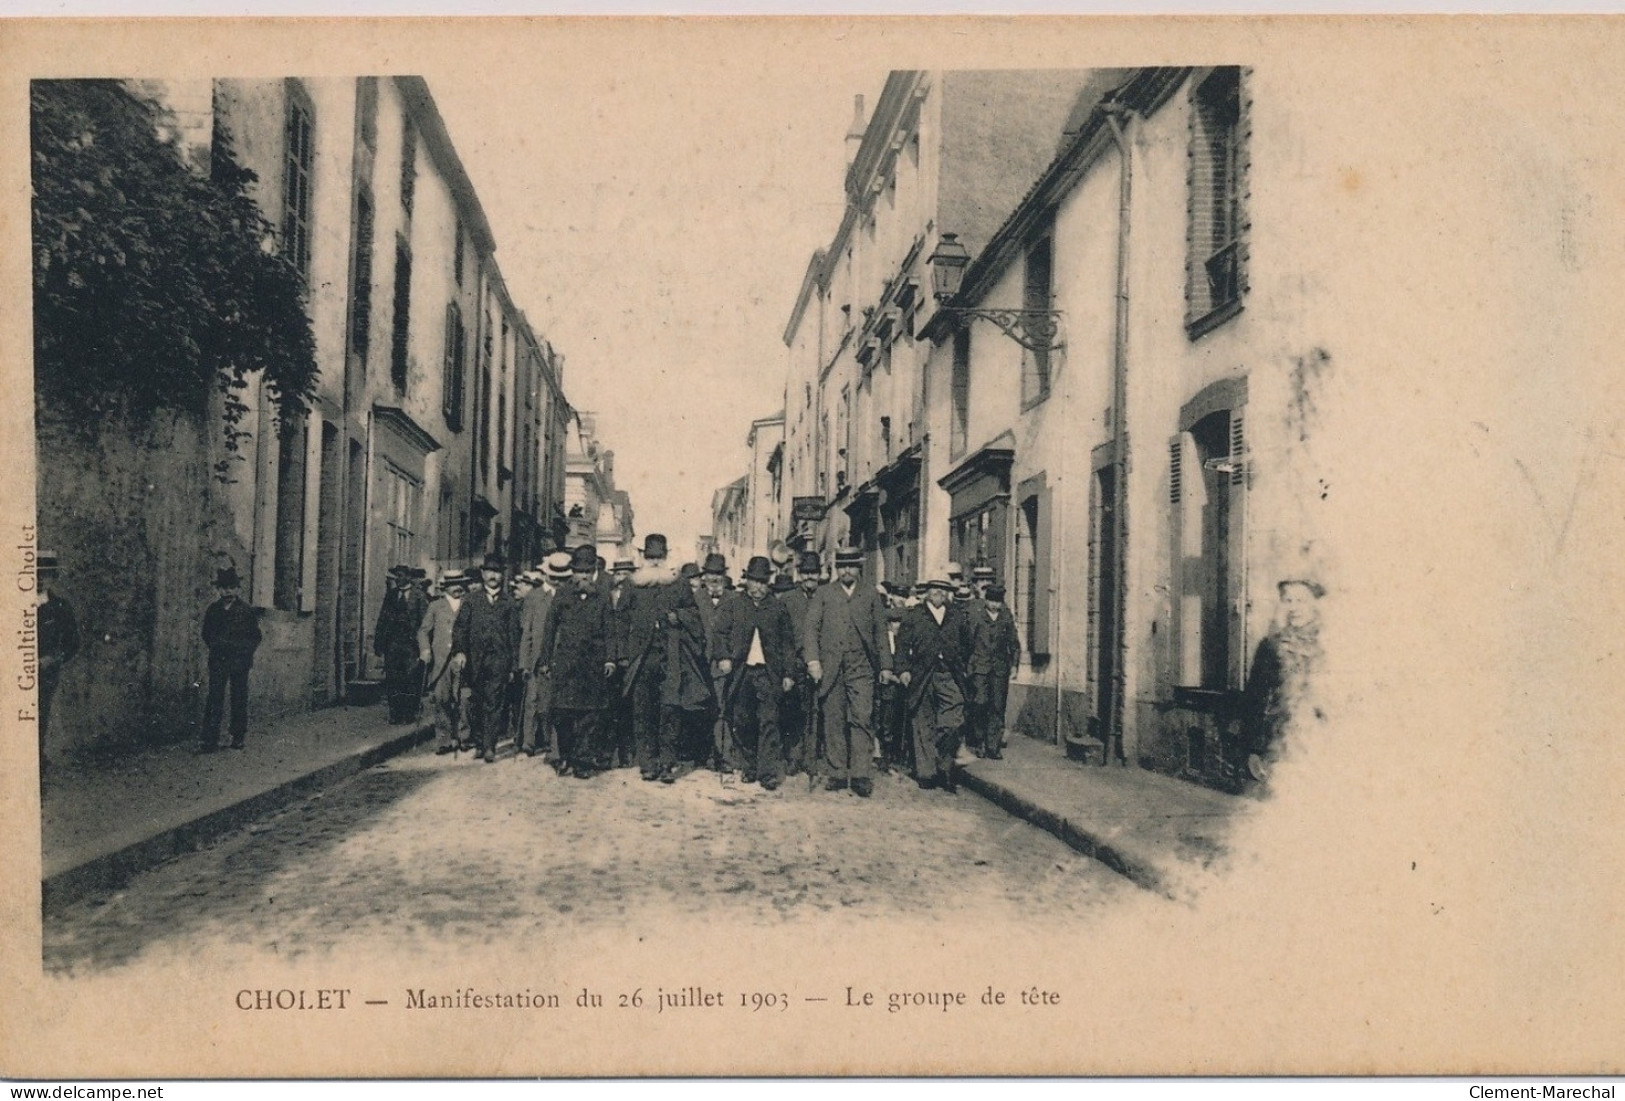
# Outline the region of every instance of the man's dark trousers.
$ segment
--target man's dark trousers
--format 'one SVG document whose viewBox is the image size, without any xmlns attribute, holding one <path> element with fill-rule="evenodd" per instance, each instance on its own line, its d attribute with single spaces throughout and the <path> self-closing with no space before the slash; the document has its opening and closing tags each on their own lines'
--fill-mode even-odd
<svg viewBox="0 0 1625 1101">
<path fill-rule="evenodd" d="M 209 679 L 202 740 L 205 745 L 217 745 L 228 682 L 231 696 L 230 713 L 230 736 L 233 744 L 241 744 L 246 739 L 249 668 L 238 663 L 210 658 Z"/>
<path fill-rule="evenodd" d="M 764 782 L 782 780 L 784 771 L 783 754 L 779 724 L 780 684 L 765 665 L 754 665 L 743 668 L 733 704 L 733 735 L 737 752 L 743 771 Z"/>
</svg>

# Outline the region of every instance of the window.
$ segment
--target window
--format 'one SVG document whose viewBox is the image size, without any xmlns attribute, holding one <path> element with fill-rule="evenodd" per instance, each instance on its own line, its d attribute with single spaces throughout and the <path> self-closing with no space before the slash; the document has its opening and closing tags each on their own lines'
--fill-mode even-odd
<svg viewBox="0 0 1625 1101">
<path fill-rule="evenodd" d="M 1175 603 L 1171 613 L 1173 684 L 1216 691 L 1240 689 L 1245 661 L 1245 502 L 1247 477 L 1243 414 L 1235 380 L 1209 388 L 1186 408 L 1181 421 L 1187 427 L 1170 441 L 1170 509 L 1173 552 L 1171 587 Z"/>
<path fill-rule="evenodd" d="M 412 215 L 415 192 L 417 135 L 410 116 L 405 116 L 403 120 L 400 185 L 400 194 L 402 206 L 408 216 Z"/>
<path fill-rule="evenodd" d="M 416 560 L 416 531 L 421 484 L 403 470 L 387 460 L 381 459 L 385 496 L 384 502 L 386 534 L 387 560 L 394 563 L 410 563 Z"/>
<path fill-rule="evenodd" d="M 491 372 L 493 344 L 493 327 L 491 315 L 487 311 L 485 318 L 480 368 L 477 373 L 476 416 L 477 463 L 480 481 L 484 483 L 490 481 L 490 394 L 492 385 Z"/>
<path fill-rule="evenodd" d="M 1015 585 L 1021 634 L 1029 654 L 1040 657 L 1050 654 L 1050 522 L 1048 493 L 1044 475 L 1037 475 L 1022 482 L 1017 491 L 1019 503 L 1015 542 Z"/>
<path fill-rule="evenodd" d="M 273 603 L 276 608 L 287 611 L 299 611 L 305 554 L 305 506 L 307 426 L 302 422 L 280 433 L 276 490 Z"/>
<path fill-rule="evenodd" d="M 1045 234 L 1030 245 L 1026 253 L 1023 290 L 1023 309 L 1031 311 L 1048 311 L 1052 309 L 1052 236 Z M 1023 352 L 1022 391 L 1022 404 L 1024 408 L 1044 401 L 1050 393 L 1051 353 L 1046 346 L 1036 350 Z"/>
<path fill-rule="evenodd" d="M 369 150 L 376 151 L 377 125 L 377 77 L 359 77 L 357 83 L 357 131 L 360 142 Z"/>
<path fill-rule="evenodd" d="M 1193 340 L 1238 312 L 1246 289 L 1246 226 L 1244 206 L 1246 157 L 1246 126 L 1240 67 L 1220 67 L 1195 84 L 1191 94 L 1188 205 L 1187 292 L 1187 328 Z"/>
<path fill-rule="evenodd" d="M 354 285 L 353 289 L 350 340 L 351 348 L 364 365 L 370 345 L 374 217 L 373 201 L 370 192 L 363 186 L 357 193 L 355 235 L 353 249 L 354 254 L 352 268 Z"/>
<path fill-rule="evenodd" d="M 455 431 L 461 431 L 463 422 L 467 334 L 457 302 L 452 302 L 447 305 L 445 337 L 443 413 L 448 427 Z"/>
<path fill-rule="evenodd" d="M 392 379 L 396 388 L 404 392 L 407 388 L 409 369 L 409 335 L 412 256 L 405 238 L 398 235 L 396 245 L 396 262 L 394 280 L 391 362 Z"/>
<path fill-rule="evenodd" d="M 950 458 L 957 458 L 963 454 L 967 445 L 970 379 L 971 334 L 969 328 L 962 328 L 955 333 L 953 350 L 951 392 Z"/>
<path fill-rule="evenodd" d="M 506 381 L 508 372 L 509 327 L 505 317 L 501 324 L 499 350 L 499 366 L 497 376 L 498 397 L 496 463 L 498 470 L 498 483 L 500 488 L 508 462 L 507 439 L 507 426 Z"/>
<path fill-rule="evenodd" d="M 284 196 L 282 236 L 284 254 L 296 269 L 302 281 L 308 283 L 311 247 L 311 218 L 314 157 L 312 108 L 302 89 L 290 80 L 288 87 L 285 127 Z"/>
<path fill-rule="evenodd" d="M 461 221 L 458 219 L 454 221 L 454 279 L 457 286 L 462 287 L 464 280 L 465 256 L 465 237 Z"/>
</svg>

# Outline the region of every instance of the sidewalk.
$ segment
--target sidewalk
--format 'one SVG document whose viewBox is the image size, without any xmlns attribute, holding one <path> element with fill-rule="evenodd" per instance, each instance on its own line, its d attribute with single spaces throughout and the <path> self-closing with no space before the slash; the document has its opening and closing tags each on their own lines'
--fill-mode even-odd
<svg viewBox="0 0 1625 1101">
<path fill-rule="evenodd" d="M 110 759 L 85 755 L 52 760 L 42 804 L 42 877 L 45 908 L 118 887 L 134 875 L 179 854 L 190 851 L 246 823 L 432 738 L 432 726 L 423 723 L 389 725 L 382 704 L 364 707 L 339 706 L 303 713 L 251 730 L 244 750 L 198 755 L 192 742 L 131 752 L 126 758 Z"/>
<path fill-rule="evenodd" d="M 1059 747 L 1013 734 L 1001 760 L 976 760 L 959 768 L 959 780 L 965 787 L 1064 840 L 1075 849 L 1101 860 L 1142 887 L 1174 897 L 1179 893 L 1180 882 L 1225 852 L 1224 836 L 1242 801 L 1238 797 L 1133 766 L 1091 764 L 1068 759 Z"/>
</svg>

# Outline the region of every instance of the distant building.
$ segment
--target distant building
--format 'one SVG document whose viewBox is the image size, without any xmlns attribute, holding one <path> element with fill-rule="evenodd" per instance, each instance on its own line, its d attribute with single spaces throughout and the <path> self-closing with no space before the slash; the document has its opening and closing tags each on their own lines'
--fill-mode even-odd
<svg viewBox="0 0 1625 1101">
<path fill-rule="evenodd" d="M 568 546 L 593 545 L 606 560 L 611 562 L 620 557 L 631 557 L 635 538 L 634 518 L 629 495 L 615 486 L 614 451 L 602 448 L 597 436 L 597 417 L 594 412 L 577 412 L 565 465 L 565 508 Z"/>
</svg>

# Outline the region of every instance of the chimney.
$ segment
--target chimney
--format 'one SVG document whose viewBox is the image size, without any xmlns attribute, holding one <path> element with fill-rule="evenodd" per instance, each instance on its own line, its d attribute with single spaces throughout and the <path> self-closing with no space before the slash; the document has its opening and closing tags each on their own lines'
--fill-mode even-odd
<svg viewBox="0 0 1625 1101">
<path fill-rule="evenodd" d="M 866 121 L 864 111 L 864 98 L 861 94 L 854 97 L 854 112 L 852 121 L 845 137 L 846 156 L 848 167 L 854 162 L 864 136 Z"/>
</svg>

